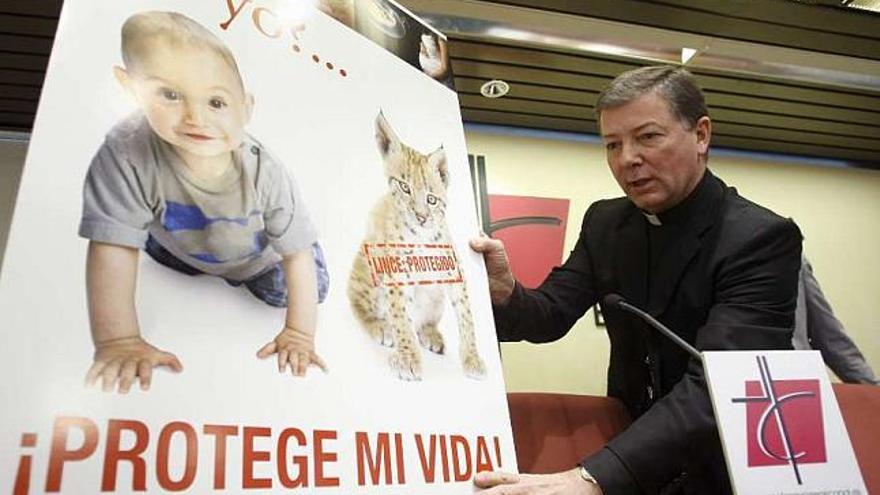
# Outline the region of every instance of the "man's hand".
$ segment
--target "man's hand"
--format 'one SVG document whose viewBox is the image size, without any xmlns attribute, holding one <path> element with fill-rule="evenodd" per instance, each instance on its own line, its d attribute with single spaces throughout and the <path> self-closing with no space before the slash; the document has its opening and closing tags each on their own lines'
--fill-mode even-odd
<svg viewBox="0 0 880 495">
<path fill-rule="evenodd" d="M 602 495 L 602 490 L 598 485 L 584 480 L 576 468 L 568 471 L 551 474 L 516 474 L 497 471 L 477 473 L 474 479 L 474 484 L 479 488 L 485 489 L 476 492 L 485 495 Z"/>
<path fill-rule="evenodd" d="M 483 254 L 486 266 L 489 284 L 490 296 L 493 306 L 504 306 L 508 301 L 513 293 L 515 285 L 515 280 L 509 265 L 508 258 L 502 241 L 483 236 L 470 240 L 470 247 L 477 252 Z"/>
<path fill-rule="evenodd" d="M 327 366 L 323 359 L 315 353 L 315 348 L 313 335 L 286 325 L 275 339 L 264 346 L 257 352 L 257 357 L 264 359 L 273 354 L 277 354 L 279 372 L 284 372 L 288 364 L 291 372 L 294 376 L 305 376 L 309 365 L 314 365 L 327 372 Z"/>
<path fill-rule="evenodd" d="M 118 392 L 122 394 L 128 393 L 135 380 L 139 379 L 141 389 L 146 390 L 150 389 L 153 367 L 165 366 L 176 372 L 182 372 L 183 366 L 175 355 L 161 350 L 148 343 L 138 336 L 108 340 L 104 342 L 96 343 L 96 347 L 93 364 L 88 371 L 86 378 L 86 384 L 90 386 L 96 383 L 100 377 L 102 381 L 102 390 L 106 392 L 112 391 L 118 378 Z"/>
</svg>

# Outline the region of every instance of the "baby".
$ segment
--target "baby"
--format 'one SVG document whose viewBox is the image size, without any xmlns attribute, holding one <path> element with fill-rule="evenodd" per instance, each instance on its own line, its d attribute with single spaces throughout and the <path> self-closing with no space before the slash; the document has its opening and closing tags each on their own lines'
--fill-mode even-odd
<svg viewBox="0 0 880 495">
<path fill-rule="evenodd" d="M 153 346 L 141 337 L 134 303 L 139 249 L 143 249 L 157 262 L 188 275 L 208 274 L 221 277 L 234 286 L 243 285 L 266 304 L 287 308 L 285 324 L 279 334 L 256 353 L 261 359 L 276 354 L 280 373 L 288 367 L 295 376 L 303 376 L 310 364 L 327 370 L 314 345 L 317 305 L 325 297 L 329 279 L 315 229 L 294 182 L 280 162 L 244 130 L 253 110 L 253 97 L 247 93 L 232 53 L 216 36 L 190 18 L 173 12 L 148 12 L 131 15 L 122 28 L 123 67 L 114 67 L 114 76 L 138 104 L 140 111 L 113 127 L 93 159 L 85 181 L 83 213 L 79 233 L 88 240 L 87 285 L 91 330 L 95 348 L 94 362 L 85 378 L 90 385 L 101 379 L 103 389 L 126 393 L 137 379 L 144 391 L 150 386 L 153 367 L 164 366 L 179 372 L 183 368 L 176 356 Z"/>
</svg>

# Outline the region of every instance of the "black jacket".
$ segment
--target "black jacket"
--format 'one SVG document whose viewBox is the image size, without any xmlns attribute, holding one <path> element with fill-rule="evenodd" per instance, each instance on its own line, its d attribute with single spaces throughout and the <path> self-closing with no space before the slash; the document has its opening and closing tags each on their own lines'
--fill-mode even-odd
<svg viewBox="0 0 880 495">
<path fill-rule="evenodd" d="M 663 226 L 652 226 L 632 202 L 625 198 L 597 201 L 586 212 L 578 242 L 563 266 L 555 268 L 539 288 L 531 290 L 517 286 L 510 301 L 502 308 L 495 308 L 496 324 L 500 340 L 552 341 L 561 338 L 591 306 L 610 293 L 618 293 L 631 303 L 646 310 L 699 350 L 746 349 L 790 349 L 801 252 L 801 235 L 795 223 L 745 199 L 707 171 L 697 188 L 685 201 L 660 216 Z M 636 421 L 598 453 L 581 462 L 600 483 L 606 495 L 662 492 L 671 482 L 687 493 L 722 493 L 731 492 L 703 371 L 698 362 L 631 314 L 604 305 L 602 309 L 611 345 L 607 395 L 620 398 Z"/>
</svg>

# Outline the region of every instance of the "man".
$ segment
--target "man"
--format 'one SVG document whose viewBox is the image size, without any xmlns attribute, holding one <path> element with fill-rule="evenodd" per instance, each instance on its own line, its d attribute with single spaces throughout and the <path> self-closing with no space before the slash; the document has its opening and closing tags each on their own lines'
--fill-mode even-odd
<svg viewBox="0 0 880 495">
<path fill-rule="evenodd" d="M 793 340 L 793 345 L 796 350 L 819 350 L 827 366 L 845 383 L 856 383 L 876 385 L 880 384 L 873 371 L 856 345 L 846 333 L 842 323 L 837 319 L 818 282 L 806 257 L 802 257 L 797 304 L 795 315 L 795 326 Z"/>
<path fill-rule="evenodd" d="M 509 341 L 548 342 L 562 337 L 588 308 L 611 292 L 646 310 L 700 350 L 737 349 L 790 349 L 802 239 L 796 224 L 744 199 L 706 169 L 712 125 L 700 90 L 687 70 L 669 67 L 647 67 L 628 72 L 615 79 L 597 101 L 596 112 L 610 170 L 627 197 L 593 203 L 585 214 L 579 239 L 564 266 L 556 268 L 539 288 L 528 291 L 514 281 L 501 241 L 479 238 L 470 245 L 485 256 L 499 339 Z M 701 364 L 637 318 L 601 302 L 611 345 L 607 395 L 621 399 L 635 421 L 598 453 L 584 459 L 576 469 L 549 475 L 518 475 L 503 473 L 480 473 L 474 482 L 488 494 L 582 494 L 727 493 L 731 490 Z"/>
</svg>

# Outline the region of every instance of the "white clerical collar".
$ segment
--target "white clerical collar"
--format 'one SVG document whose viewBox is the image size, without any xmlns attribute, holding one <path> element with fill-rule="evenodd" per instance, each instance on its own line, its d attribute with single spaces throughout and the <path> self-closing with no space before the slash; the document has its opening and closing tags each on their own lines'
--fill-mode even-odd
<svg viewBox="0 0 880 495">
<path fill-rule="evenodd" d="M 662 224 L 660 218 L 656 215 L 649 212 L 643 211 L 641 211 L 642 213 L 651 225 L 656 226 L 661 226 Z"/>
</svg>

